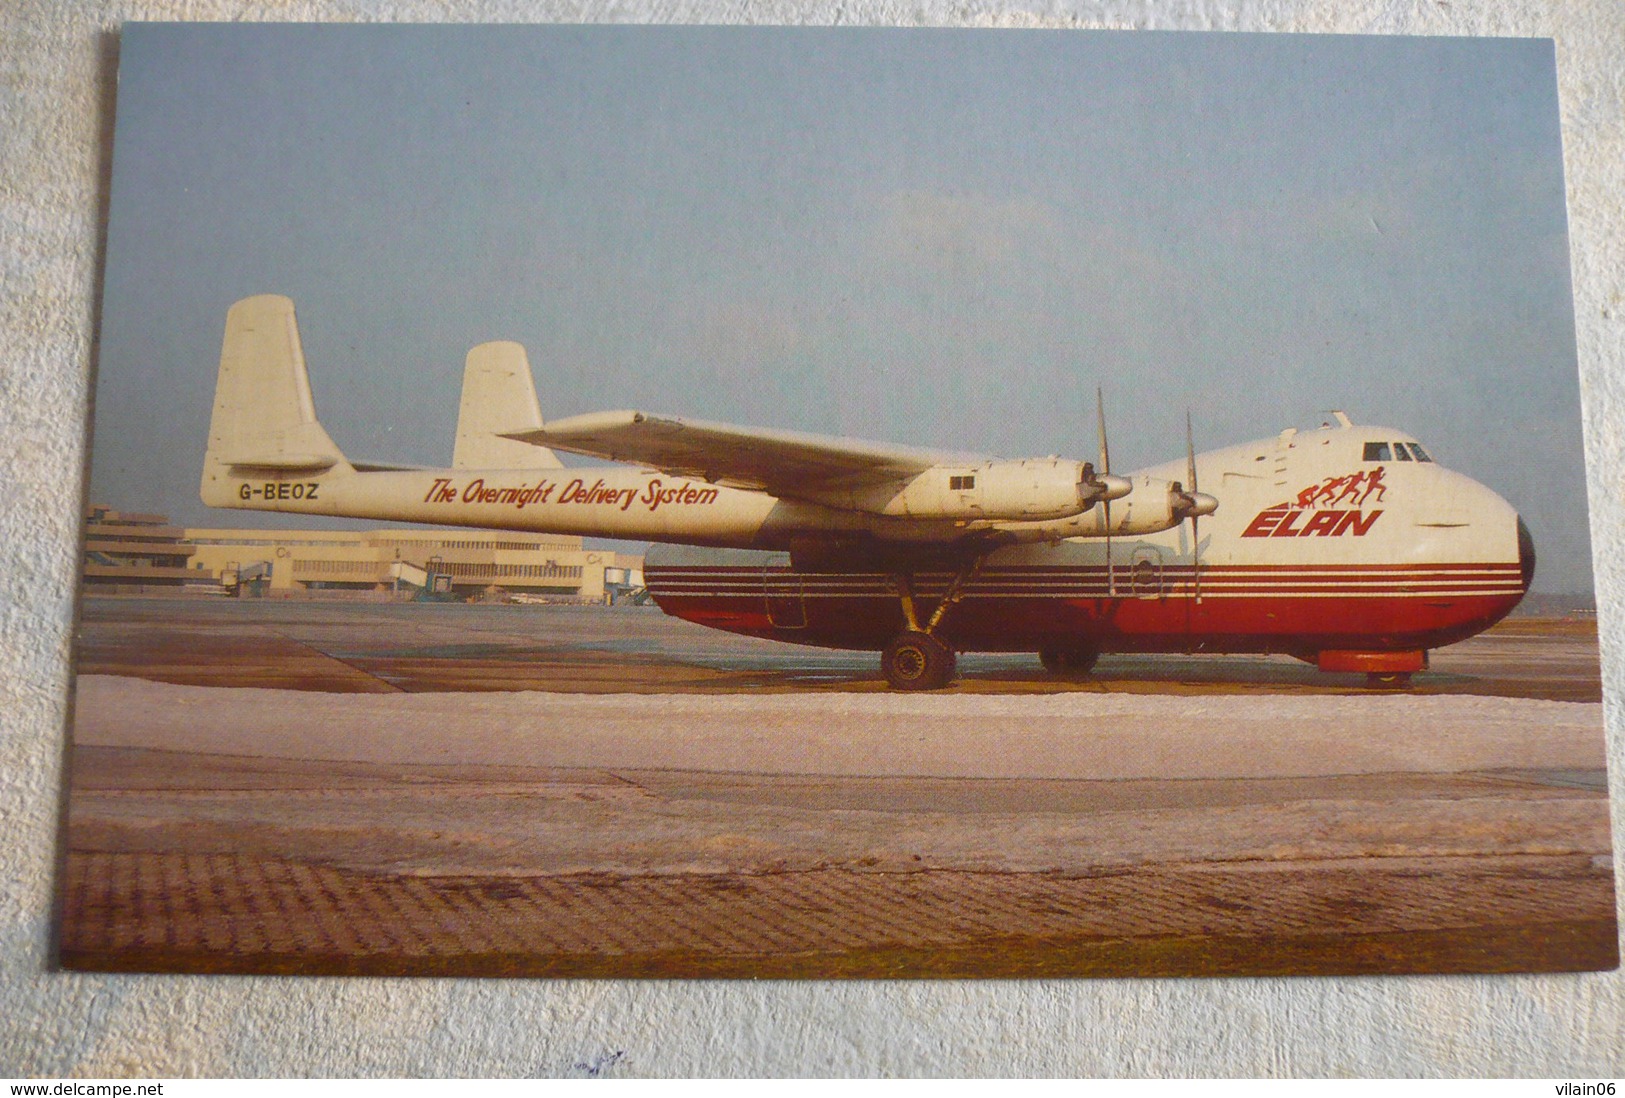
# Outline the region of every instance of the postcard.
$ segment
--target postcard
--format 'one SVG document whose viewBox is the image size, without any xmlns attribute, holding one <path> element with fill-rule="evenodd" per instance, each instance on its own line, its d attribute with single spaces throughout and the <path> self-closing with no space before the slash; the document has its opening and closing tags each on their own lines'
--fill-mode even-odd
<svg viewBox="0 0 1625 1098">
<path fill-rule="evenodd" d="M 1617 967 L 1618 944 L 1554 52 L 1550 40 L 828 28 L 129 24 L 122 35 L 57 944 L 65 968 L 158 972 L 780 978 L 1139 976 L 1575 971 Z"/>
</svg>

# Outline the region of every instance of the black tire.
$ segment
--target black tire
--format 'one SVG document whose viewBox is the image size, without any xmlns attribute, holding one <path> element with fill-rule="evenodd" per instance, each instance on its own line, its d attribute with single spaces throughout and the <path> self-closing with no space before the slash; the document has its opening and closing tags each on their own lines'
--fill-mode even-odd
<svg viewBox="0 0 1625 1098">
<path fill-rule="evenodd" d="M 889 685 L 897 690 L 929 690 L 944 687 L 952 681 L 957 661 L 953 650 L 932 635 L 917 631 L 906 631 L 893 639 L 882 654 L 882 669 Z"/>
<path fill-rule="evenodd" d="M 1081 648 L 1046 648 L 1039 651 L 1039 658 L 1045 669 L 1053 675 L 1062 676 L 1082 676 L 1090 673 L 1098 661 L 1099 653 L 1091 649 Z"/>
<path fill-rule="evenodd" d="M 1411 672 L 1368 672 L 1366 678 L 1367 686 L 1371 688 L 1384 689 L 1404 689 L 1410 685 L 1412 677 Z"/>
</svg>

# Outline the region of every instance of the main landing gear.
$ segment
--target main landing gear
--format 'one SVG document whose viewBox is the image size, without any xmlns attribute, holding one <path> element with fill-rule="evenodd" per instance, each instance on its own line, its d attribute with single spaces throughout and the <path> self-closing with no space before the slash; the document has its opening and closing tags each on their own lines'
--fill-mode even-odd
<svg viewBox="0 0 1625 1098">
<path fill-rule="evenodd" d="M 889 685 L 898 690 L 923 690 L 944 687 L 952 681 L 956 667 L 956 654 L 949 646 L 930 633 L 910 629 L 900 634 L 889 643 L 882 655 L 882 668 Z"/>
<path fill-rule="evenodd" d="M 953 681 L 957 663 L 956 652 L 936 632 L 949 610 L 963 598 L 966 586 L 981 566 L 982 558 L 978 557 L 967 567 L 958 572 L 944 597 L 925 624 L 921 626 L 916 608 L 911 574 L 902 573 L 894 576 L 906 628 L 887 645 L 882 654 L 882 669 L 889 686 L 899 690 L 928 690 L 943 688 Z"/>
<path fill-rule="evenodd" d="M 1053 675 L 1060 677 L 1081 677 L 1087 675 L 1092 670 L 1099 658 L 1099 652 L 1092 649 L 1079 647 L 1071 648 L 1048 647 L 1038 651 L 1039 659 L 1045 669 Z"/>
</svg>

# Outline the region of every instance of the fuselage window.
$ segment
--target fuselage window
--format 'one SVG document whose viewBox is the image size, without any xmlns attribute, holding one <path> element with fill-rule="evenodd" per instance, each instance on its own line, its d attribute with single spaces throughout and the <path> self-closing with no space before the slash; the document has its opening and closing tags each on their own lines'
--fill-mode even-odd
<svg viewBox="0 0 1625 1098">
<path fill-rule="evenodd" d="M 950 476 L 949 481 L 949 486 L 951 491 L 958 491 L 973 490 L 975 487 L 975 479 L 974 475 L 967 475 L 963 476 Z"/>
<path fill-rule="evenodd" d="M 1406 443 L 1402 442 L 1395 442 L 1394 447 L 1395 459 L 1399 461 L 1408 462 L 1413 460 Z"/>
<path fill-rule="evenodd" d="M 1419 444 L 1413 442 L 1408 445 L 1418 462 L 1432 462 L 1433 460 Z"/>
<path fill-rule="evenodd" d="M 1389 444 L 1385 442 L 1367 442 L 1364 446 L 1363 460 L 1368 462 L 1377 461 L 1387 461 L 1392 460 Z"/>
</svg>

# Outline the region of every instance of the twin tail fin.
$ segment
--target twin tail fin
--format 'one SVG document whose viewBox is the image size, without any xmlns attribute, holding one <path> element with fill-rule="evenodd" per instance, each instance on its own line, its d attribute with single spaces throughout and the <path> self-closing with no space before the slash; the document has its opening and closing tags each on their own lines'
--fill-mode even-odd
<svg viewBox="0 0 1625 1098">
<path fill-rule="evenodd" d="M 260 295 L 239 300 L 228 311 L 200 493 L 204 504 L 220 507 L 241 507 L 239 494 L 244 478 L 346 474 L 356 471 L 317 419 L 293 304 L 285 295 Z M 543 423 L 528 361 L 523 347 L 513 342 L 488 342 L 468 353 L 452 466 L 461 469 L 555 469 L 563 466 L 551 450 L 506 438 L 502 435 L 542 428 Z"/>
</svg>

